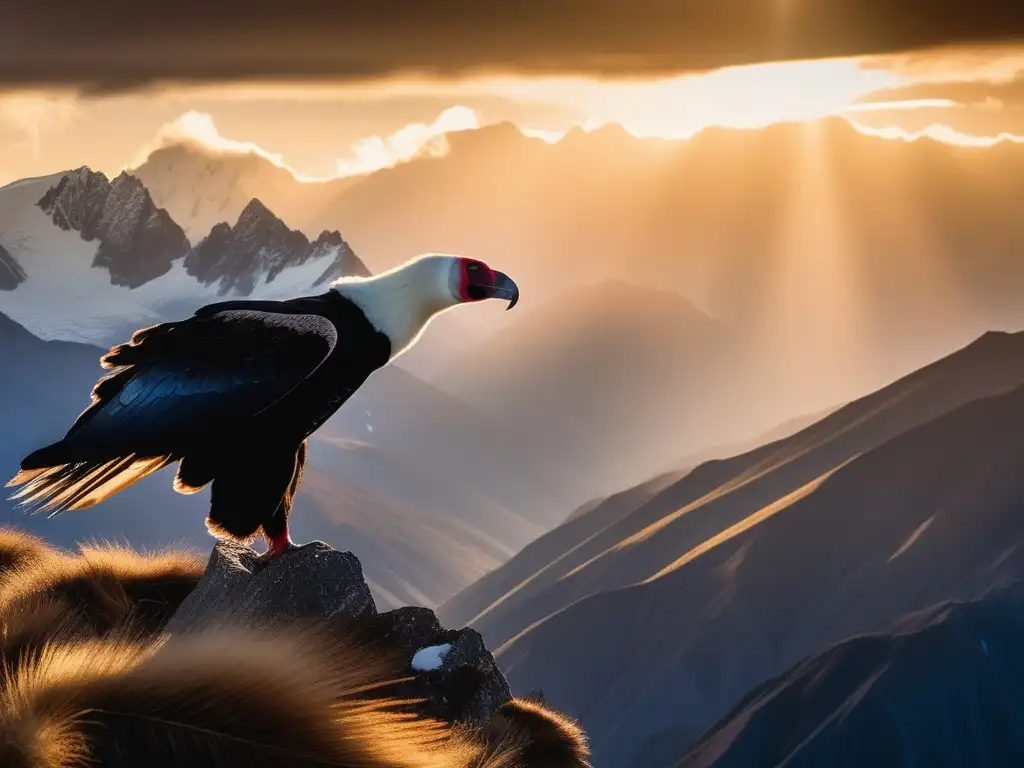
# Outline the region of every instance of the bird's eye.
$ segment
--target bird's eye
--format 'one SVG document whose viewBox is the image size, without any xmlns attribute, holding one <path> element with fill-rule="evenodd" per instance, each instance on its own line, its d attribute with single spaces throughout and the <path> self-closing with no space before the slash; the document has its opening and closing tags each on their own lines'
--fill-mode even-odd
<svg viewBox="0 0 1024 768">
<path fill-rule="evenodd" d="M 478 269 L 478 264 L 474 263 L 470 263 L 467 267 L 468 271 L 474 271 Z"/>
</svg>

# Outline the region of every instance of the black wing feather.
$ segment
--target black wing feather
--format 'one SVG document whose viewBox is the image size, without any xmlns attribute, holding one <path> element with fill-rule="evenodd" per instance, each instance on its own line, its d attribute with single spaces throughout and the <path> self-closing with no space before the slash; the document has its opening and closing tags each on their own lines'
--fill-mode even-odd
<svg viewBox="0 0 1024 768">
<path fill-rule="evenodd" d="M 130 343 L 112 349 L 102 360 L 116 371 L 96 384 L 93 404 L 83 412 L 63 440 L 26 458 L 22 468 L 107 459 L 122 455 L 153 456 L 174 454 L 180 444 L 199 433 L 226 429 L 265 410 L 298 386 L 323 363 L 335 348 L 338 333 L 333 323 L 322 315 L 283 313 L 246 309 L 229 309 L 175 323 L 168 323 L 138 332 Z"/>
</svg>

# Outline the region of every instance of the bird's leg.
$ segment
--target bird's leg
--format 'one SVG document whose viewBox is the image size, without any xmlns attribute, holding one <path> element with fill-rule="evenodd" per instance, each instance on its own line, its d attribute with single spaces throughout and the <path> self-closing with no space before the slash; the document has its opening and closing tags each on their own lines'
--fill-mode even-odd
<svg viewBox="0 0 1024 768">
<path fill-rule="evenodd" d="M 287 520 L 287 511 L 280 506 L 272 517 L 263 524 L 263 533 L 268 545 L 268 550 L 261 558 L 265 566 L 290 550 L 296 548 L 290 537 Z"/>
<path fill-rule="evenodd" d="M 283 554 L 290 549 L 295 548 L 295 544 L 291 540 L 286 523 L 283 531 L 275 536 L 268 538 L 268 549 L 266 556 L 266 560 L 273 560 Z"/>
<path fill-rule="evenodd" d="M 290 537 L 288 527 L 288 519 L 294 499 L 303 471 L 306 455 L 306 445 L 304 441 L 297 451 L 293 466 L 292 476 L 287 490 L 274 513 L 262 526 L 264 535 L 268 543 L 268 550 L 263 557 L 264 564 L 271 562 L 290 550 L 296 548 Z"/>
</svg>

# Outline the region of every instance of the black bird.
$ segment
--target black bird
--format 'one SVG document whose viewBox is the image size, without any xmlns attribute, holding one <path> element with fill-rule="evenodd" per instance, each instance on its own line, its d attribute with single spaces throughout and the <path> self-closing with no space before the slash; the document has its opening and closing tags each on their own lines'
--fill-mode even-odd
<svg viewBox="0 0 1024 768">
<path fill-rule="evenodd" d="M 374 277 L 339 279 L 323 294 L 280 301 L 236 300 L 207 305 L 187 319 L 159 324 L 136 332 L 130 342 L 112 348 L 100 361 L 112 373 L 100 379 L 92 391 L 92 401 L 61 440 L 29 454 L 8 486 L 24 486 L 14 495 L 24 504 L 54 513 L 91 507 L 157 470 L 178 461 L 174 489 L 189 495 L 212 483 L 207 527 L 214 536 L 247 543 L 261 533 L 268 542 L 267 559 L 273 559 L 293 546 L 287 521 L 306 458 L 306 440 L 376 371 L 413 344 L 433 316 L 460 303 L 500 297 L 515 305 L 520 294 L 514 280 L 481 262 L 454 256 L 426 255 Z"/>
</svg>

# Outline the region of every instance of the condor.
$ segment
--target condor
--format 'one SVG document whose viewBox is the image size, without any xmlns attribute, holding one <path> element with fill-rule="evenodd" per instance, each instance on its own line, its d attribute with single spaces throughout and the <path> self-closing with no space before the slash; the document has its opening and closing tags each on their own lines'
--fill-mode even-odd
<svg viewBox="0 0 1024 768">
<path fill-rule="evenodd" d="M 136 331 L 130 342 L 112 348 L 100 361 L 113 372 L 95 384 L 92 401 L 61 440 L 29 454 L 8 486 L 21 486 L 14 497 L 32 508 L 55 513 L 88 508 L 152 473 L 178 461 L 174 489 L 189 495 L 211 483 L 208 529 L 218 537 L 247 543 L 262 533 L 268 543 L 267 559 L 273 559 L 292 547 L 287 522 L 306 458 L 306 441 L 372 374 L 413 344 L 433 316 L 459 304 L 500 297 L 514 307 L 520 294 L 514 280 L 481 262 L 453 256 L 426 255 L 376 277 L 339 279 L 324 294 L 281 301 L 229 301 L 205 306 L 189 318 Z"/>
</svg>

